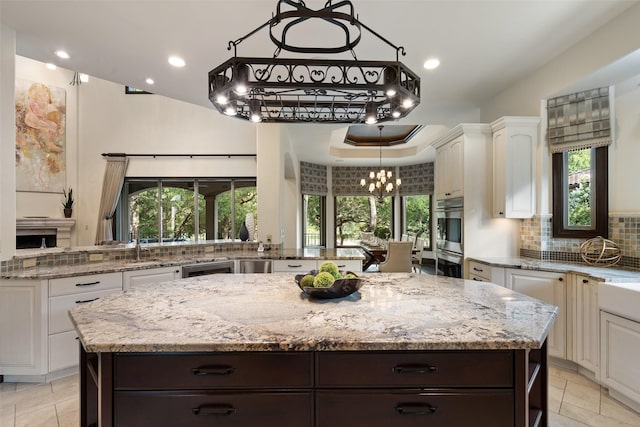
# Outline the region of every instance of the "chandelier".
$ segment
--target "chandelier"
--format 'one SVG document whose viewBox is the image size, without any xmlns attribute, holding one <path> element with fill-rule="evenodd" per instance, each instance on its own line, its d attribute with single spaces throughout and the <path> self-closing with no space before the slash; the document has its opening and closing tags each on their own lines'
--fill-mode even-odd
<svg viewBox="0 0 640 427">
<path fill-rule="evenodd" d="M 420 78 L 399 61 L 399 54 L 406 55 L 405 49 L 394 45 L 361 22 L 355 14 L 351 1 L 343 0 L 335 4 L 328 0 L 323 8 L 316 10 L 308 9 L 302 0 L 279 0 L 275 14 L 265 23 L 239 39 L 228 43 L 228 51 L 233 48 L 234 56 L 208 73 L 209 99 L 219 112 L 254 122 L 366 123 L 370 124 L 403 118 L 420 103 Z M 344 36 L 344 45 L 324 47 L 293 45 L 287 37 L 292 28 L 308 21 L 329 24 Z M 353 49 L 360 41 L 363 28 L 395 50 L 395 61 L 359 61 Z M 276 48 L 272 58 L 237 57 L 237 45 L 265 27 L 269 27 L 269 35 Z M 304 59 L 288 59 L 278 57 L 282 50 L 298 53 L 318 55 L 335 54 L 349 51 L 354 60 Z"/>
<path fill-rule="evenodd" d="M 373 171 L 369 171 L 368 184 L 365 178 L 361 179 L 360 183 L 362 187 L 368 187 L 368 191 L 373 195 L 377 197 L 378 201 L 381 205 L 384 201 L 384 197 L 385 193 L 390 193 L 394 191 L 393 175 L 392 171 L 383 169 L 382 164 L 382 133 L 383 125 L 377 125 L 380 133 L 380 145 L 379 169 L 377 172 Z M 397 178 L 395 182 L 395 187 L 401 186 L 401 179 Z"/>
</svg>

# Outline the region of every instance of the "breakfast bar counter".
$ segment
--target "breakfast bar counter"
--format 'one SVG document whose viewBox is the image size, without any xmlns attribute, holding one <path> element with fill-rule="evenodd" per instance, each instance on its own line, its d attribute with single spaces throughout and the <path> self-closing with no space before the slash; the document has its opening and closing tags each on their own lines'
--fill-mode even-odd
<svg viewBox="0 0 640 427">
<path fill-rule="evenodd" d="M 70 315 L 81 342 L 81 425 L 119 426 L 170 425 L 206 425 L 214 419 L 222 426 L 419 426 L 429 417 L 429 425 L 476 425 L 511 426 L 546 425 L 547 401 L 546 338 L 557 314 L 558 308 L 492 284 L 417 274 L 362 274 L 365 283 L 358 292 L 339 299 L 313 300 L 299 290 L 291 274 L 216 275 L 146 285 L 72 309 Z"/>
</svg>

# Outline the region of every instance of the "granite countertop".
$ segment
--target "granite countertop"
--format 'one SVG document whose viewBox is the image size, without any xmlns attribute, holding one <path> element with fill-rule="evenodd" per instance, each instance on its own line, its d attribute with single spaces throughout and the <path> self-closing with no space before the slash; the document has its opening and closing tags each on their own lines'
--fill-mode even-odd
<svg viewBox="0 0 640 427">
<path fill-rule="evenodd" d="M 3 274 L 2 278 L 13 279 L 41 280 L 90 274 L 95 274 L 149 269 L 193 264 L 225 260 L 246 259 L 263 259 L 267 260 L 296 259 L 322 260 L 326 259 L 345 260 L 365 260 L 362 251 L 357 248 L 340 248 L 332 249 L 307 248 L 303 249 L 277 249 L 261 252 L 244 250 L 238 251 L 217 251 L 208 255 L 159 258 L 148 258 L 143 255 L 142 262 L 123 260 L 116 261 L 46 266 L 41 266 Z"/>
<path fill-rule="evenodd" d="M 338 351 L 512 349 L 540 348 L 558 313 L 557 307 L 489 283 L 410 273 L 363 274 L 364 285 L 356 293 L 343 298 L 327 300 L 313 300 L 299 290 L 291 273 L 277 273 L 269 275 L 249 274 L 242 275 L 220 274 L 145 285 L 73 308 L 70 316 L 81 341 L 88 352 L 267 351 Z"/>
<path fill-rule="evenodd" d="M 611 283 L 640 283 L 640 271 L 630 270 L 617 267 L 600 267 L 584 264 L 544 260 L 540 260 L 522 257 L 472 257 L 468 259 L 485 263 L 495 267 L 516 268 L 527 270 L 536 270 L 557 272 L 564 273 L 573 273 L 586 275 L 597 281 Z"/>
</svg>

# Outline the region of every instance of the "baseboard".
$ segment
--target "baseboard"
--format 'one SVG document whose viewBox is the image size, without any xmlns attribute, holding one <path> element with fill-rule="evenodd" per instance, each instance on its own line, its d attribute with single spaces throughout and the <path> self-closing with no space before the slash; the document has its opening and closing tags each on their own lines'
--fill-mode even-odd
<svg viewBox="0 0 640 427">
<path fill-rule="evenodd" d="M 79 367 L 77 366 L 72 367 L 49 373 L 45 375 L 5 375 L 4 379 L 7 383 L 11 382 L 22 383 L 45 383 L 49 382 L 72 375 L 79 373 Z"/>
</svg>

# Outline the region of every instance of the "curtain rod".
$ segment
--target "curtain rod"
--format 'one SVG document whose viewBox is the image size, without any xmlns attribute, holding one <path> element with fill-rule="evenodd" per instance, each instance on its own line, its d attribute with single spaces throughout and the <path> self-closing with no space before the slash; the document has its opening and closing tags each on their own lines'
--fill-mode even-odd
<svg viewBox="0 0 640 427">
<path fill-rule="evenodd" d="M 137 154 L 115 153 L 102 153 L 102 157 L 154 157 L 152 158 L 161 157 L 191 157 L 189 158 L 198 157 L 223 157 L 227 158 L 236 157 L 256 157 L 256 154 L 183 154 L 185 153 L 177 154 L 157 154 Z"/>
</svg>

